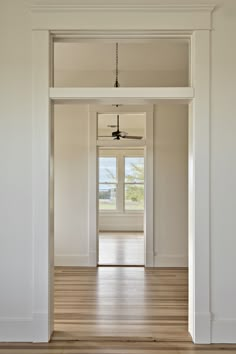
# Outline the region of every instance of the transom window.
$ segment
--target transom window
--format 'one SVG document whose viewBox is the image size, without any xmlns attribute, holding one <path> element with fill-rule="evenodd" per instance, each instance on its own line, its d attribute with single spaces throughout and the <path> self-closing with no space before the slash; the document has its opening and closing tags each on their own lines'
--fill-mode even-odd
<svg viewBox="0 0 236 354">
<path fill-rule="evenodd" d="M 131 151 L 126 150 L 110 151 L 109 152 L 101 150 L 99 158 L 99 210 L 113 212 L 111 211 L 122 212 L 137 211 L 144 212 L 144 163 L 143 150 Z M 103 156 L 108 155 L 110 156 Z"/>
</svg>

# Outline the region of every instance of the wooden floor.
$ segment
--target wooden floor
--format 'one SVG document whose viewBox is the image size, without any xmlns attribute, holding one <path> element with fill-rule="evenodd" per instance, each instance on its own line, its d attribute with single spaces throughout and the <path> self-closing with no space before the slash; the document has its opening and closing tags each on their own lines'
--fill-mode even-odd
<svg viewBox="0 0 236 354">
<path fill-rule="evenodd" d="M 141 232 L 99 232 L 99 265 L 144 265 L 144 234 Z"/>
<path fill-rule="evenodd" d="M 226 354 L 236 354 L 236 345 L 195 345 L 189 342 L 135 342 L 113 341 L 53 341 L 48 344 L 15 343 L 0 343 L 0 354 L 195 354 L 222 354 L 222 352 Z"/>
<path fill-rule="evenodd" d="M 151 269 L 145 270 L 141 268 L 101 268 L 95 269 L 57 268 L 55 280 L 56 319 L 55 324 L 57 330 L 50 343 L 46 344 L 18 343 L 0 343 L 0 354 L 194 354 L 219 354 L 223 351 L 227 353 L 236 353 L 236 345 L 193 345 L 187 333 L 187 270 Z"/>
<path fill-rule="evenodd" d="M 123 337 L 136 340 L 160 340 L 167 339 L 190 340 L 187 330 L 188 317 L 187 274 L 187 269 L 146 269 L 142 267 L 109 267 L 87 268 L 56 268 L 55 283 L 55 339 L 85 339 L 93 337 Z"/>
</svg>

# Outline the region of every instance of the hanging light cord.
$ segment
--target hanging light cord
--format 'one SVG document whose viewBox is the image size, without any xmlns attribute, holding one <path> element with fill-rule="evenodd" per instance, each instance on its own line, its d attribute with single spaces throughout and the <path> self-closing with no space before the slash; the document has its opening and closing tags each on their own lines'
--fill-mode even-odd
<svg viewBox="0 0 236 354">
<path fill-rule="evenodd" d="M 120 85 L 118 81 L 118 43 L 116 43 L 116 78 L 115 82 L 114 87 L 119 87 Z"/>
</svg>

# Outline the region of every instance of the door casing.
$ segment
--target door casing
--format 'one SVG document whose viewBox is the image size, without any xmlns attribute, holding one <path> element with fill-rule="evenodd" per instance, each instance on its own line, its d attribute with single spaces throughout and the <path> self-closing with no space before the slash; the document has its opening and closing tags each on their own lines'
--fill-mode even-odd
<svg viewBox="0 0 236 354">
<path fill-rule="evenodd" d="M 60 5 L 35 4 L 32 8 L 33 49 L 33 144 L 32 148 L 33 218 L 33 270 L 32 311 L 33 341 L 49 341 L 53 328 L 53 198 L 52 102 L 70 101 L 75 99 L 81 102 L 98 99 L 109 103 L 124 102 L 128 99 L 133 101 L 143 99 L 150 101 L 161 99 L 191 100 L 189 122 L 189 331 L 195 343 L 211 343 L 210 271 L 210 200 L 209 175 L 210 157 L 209 150 L 210 100 L 210 44 L 211 16 L 214 6 L 206 5 L 138 5 L 140 6 L 104 4 L 102 8 L 83 5 L 69 5 L 65 2 L 64 6 Z M 90 88 L 51 88 L 52 76 L 52 41 L 54 37 L 63 39 L 88 38 L 96 40 L 107 38 L 114 40 L 122 38 L 148 40 L 159 38 L 177 38 L 185 36 L 191 41 L 191 79 L 189 88 L 116 88 Z"/>
</svg>

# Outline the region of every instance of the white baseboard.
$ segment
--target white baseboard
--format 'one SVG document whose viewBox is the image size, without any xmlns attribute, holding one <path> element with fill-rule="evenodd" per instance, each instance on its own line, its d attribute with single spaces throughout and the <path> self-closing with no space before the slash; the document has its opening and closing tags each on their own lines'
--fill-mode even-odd
<svg viewBox="0 0 236 354">
<path fill-rule="evenodd" d="M 33 316 L 33 326 L 32 341 L 36 343 L 42 342 L 45 343 L 49 342 L 51 335 L 49 328 L 49 324 L 48 317 L 49 317 L 47 313 L 34 313 Z"/>
<path fill-rule="evenodd" d="M 181 255 L 162 254 L 158 254 L 154 256 L 154 266 L 157 267 L 187 267 L 188 265 L 188 260 L 187 256 Z"/>
<path fill-rule="evenodd" d="M 98 263 L 97 260 L 97 252 L 93 251 L 89 252 L 89 262 L 88 266 L 92 267 L 96 267 Z"/>
<path fill-rule="evenodd" d="M 33 322 L 32 318 L 0 318 L 0 342 L 32 342 L 33 334 Z"/>
<path fill-rule="evenodd" d="M 194 320 L 194 333 L 190 333 L 195 344 L 210 344 L 211 342 L 211 313 L 209 312 L 195 312 L 193 316 Z"/>
<path fill-rule="evenodd" d="M 48 323 L 48 314 L 44 313 L 35 313 L 32 317 L 28 318 L 0 318 L 0 342 L 42 342 L 47 343 L 50 339 L 50 335 L 48 329 L 49 328 Z"/>
<path fill-rule="evenodd" d="M 143 232 L 143 225 L 136 225 L 120 224 L 116 225 L 112 224 L 100 224 L 99 228 L 101 232 L 105 231 L 112 232 Z"/>
<path fill-rule="evenodd" d="M 55 255 L 55 266 L 89 266 L 89 255 Z"/>
<path fill-rule="evenodd" d="M 154 267 L 154 259 L 153 252 L 147 252 L 146 254 L 146 258 L 145 267 Z"/>
<path fill-rule="evenodd" d="M 236 343 L 236 319 L 213 319 L 212 324 L 212 343 Z"/>
</svg>

